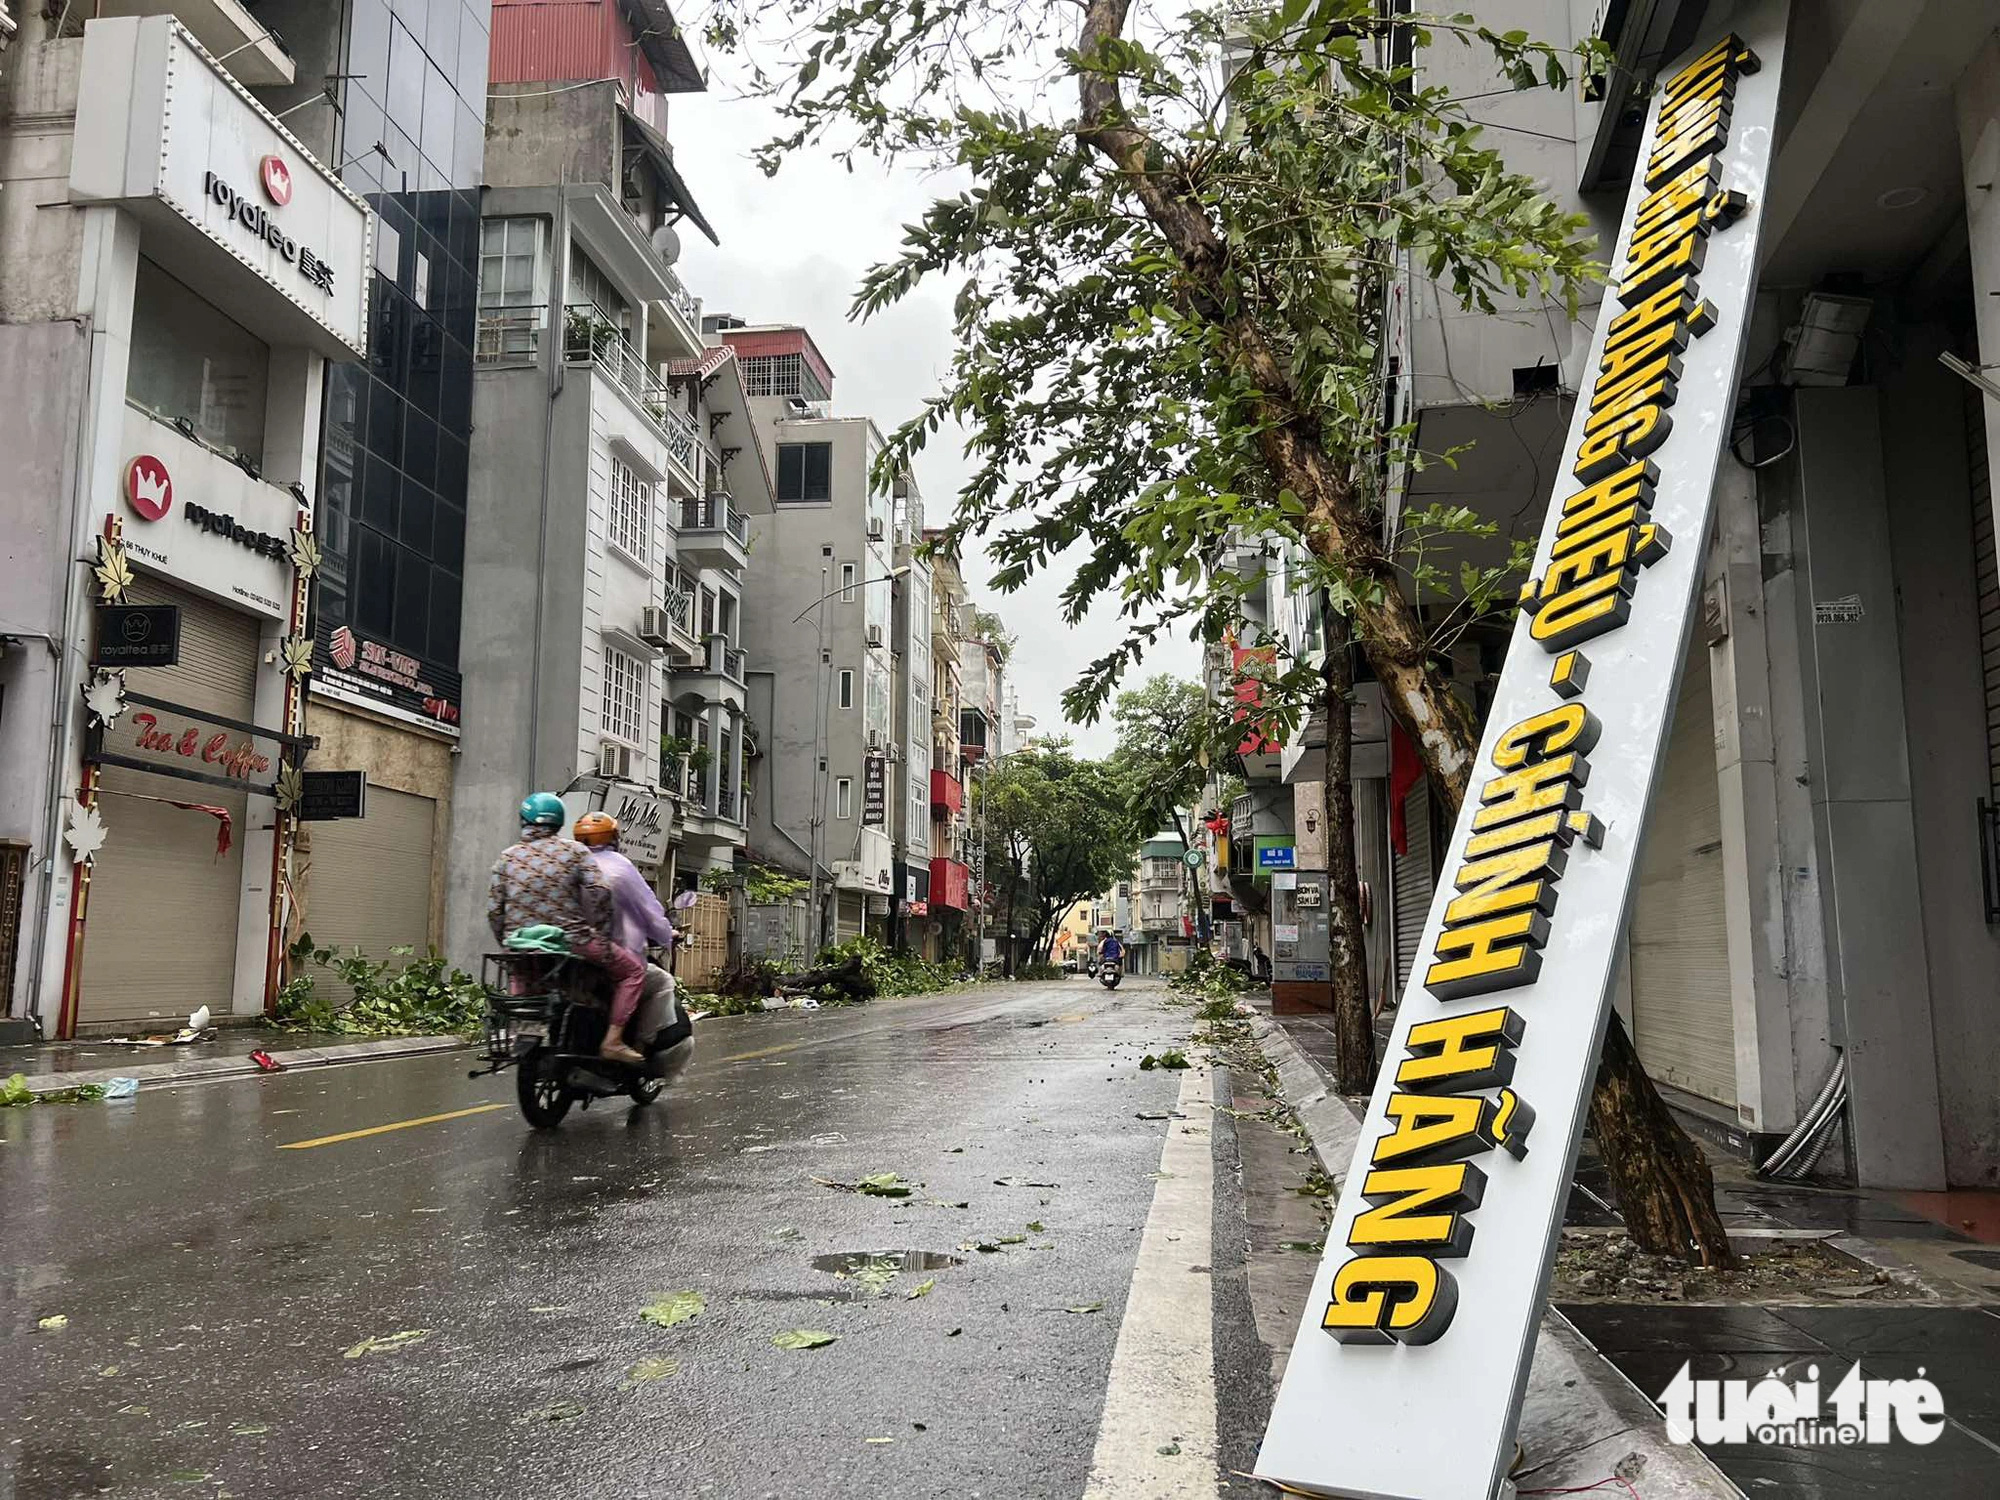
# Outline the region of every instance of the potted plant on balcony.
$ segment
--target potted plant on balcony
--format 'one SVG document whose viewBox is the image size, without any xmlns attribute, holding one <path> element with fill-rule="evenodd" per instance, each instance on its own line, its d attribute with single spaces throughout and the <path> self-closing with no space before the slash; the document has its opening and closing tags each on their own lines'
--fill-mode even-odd
<svg viewBox="0 0 2000 1500">
<path fill-rule="evenodd" d="M 661 736 L 660 751 L 663 769 L 663 779 L 670 785 L 678 784 L 686 759 L 694 748 L 693 742 L 685 737 L 666 734 Z"/>
</svg>

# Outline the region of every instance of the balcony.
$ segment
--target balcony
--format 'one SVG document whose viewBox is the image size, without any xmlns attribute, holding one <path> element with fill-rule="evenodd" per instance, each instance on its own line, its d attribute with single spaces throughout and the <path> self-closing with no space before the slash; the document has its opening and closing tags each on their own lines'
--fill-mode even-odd
<svg viewBox="0 0 2000 1500">
<path fill-rule="evenodd" d="M 689 667 L 674 669 L 670 686 L 671 695 L 676 701 L 697 700 L 705 704 L 723 704 L 740 712 L 745 706 L 747 694 L 745 653 L 731 645 L 727 636 L 712 633 L 702 642 L 702 650 Z"/>
<path fill-rule="evenodd" d="M 958 861 L 946 858 L 938 858 L 930 861 L 930 904 L 933 909 L 942 908 L 963 911 L 970 909 L 970 867 Z"/>
<path fill-rule="evenodd" d="M 670 478 L 685 493 L 699 490 L 705 446 L 696 423 L 677 405 L 673 388 L 654 373 L 644 359 L 594 305 L 576 304 L 563 307 L 562 356 L 566 364 L 594 366 L 624 393 L 666 448 Z M 476 365 L 488 366 L 533 364 L 539 360 L 551 309 L 545 304 L 482 308 L 477 325 L 474 355 Z"/>
<path fill-rule="evenodd" d="M 942 769 L 932 769 L 930 776 L 930 792 L 933 815 L 946 817 L 957 814 L 963 806 L 963 787 L 955 776 Z"/>
<path fill-rule="evenodd" d="M 279 35 L 259 22 L 240 0 L 100 0 L 89 14 L 98 17 L 144 17 L 174 13 L 197 41 L 245 87 L 258 88 L 291 85 L 295 80 L 295 61 Z M 0 20 L 5 17 L 6 7 L 0 5 Z M 12 23 L 6 23 L 5 32 L 13 31 Z M 0 31 L 0 45 L 6 33 Z"/>
<path fill-rule="evenodd" d="M 661 610 L 666 627 L 664 648 L 668 664 L 677 669 L 687 668 L 705 660 L 705 648 L 695 628 L 694 596 L 692 590 L 682 587 L 673 587 L 666 590 L 662 601 Z"/>
<path fill-rule="evenodd" d="M 726 491 L 714 491 L 700 498 L 688 498 L 681 502 L 678 524 L 679 554 L 683 562 L 697 566 L 740 572 L 747 563 L 749 541 L 747 519 L 735 506 L 732 498 Z"/>
<path fill-rule="evenodd" d="M 741 789 L 732 784 L 727 767 L 716 768 L 716 786 L 712 797 L 706 785 L 710 770 L 686 770 L 682 775 L 682 803 L 680 817 L 680 832 L 685 843 L 705 850 L 734 845 L 742 840 L 747 822 Z"/>
</svg>

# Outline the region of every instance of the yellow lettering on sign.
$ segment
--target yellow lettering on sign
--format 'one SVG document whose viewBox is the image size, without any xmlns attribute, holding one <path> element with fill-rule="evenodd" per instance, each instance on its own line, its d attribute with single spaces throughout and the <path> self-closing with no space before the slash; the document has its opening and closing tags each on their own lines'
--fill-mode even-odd
<svg viewBox="0 0 2000 1500">
<path fill-rule="evenodd" d="M 1455 1312 L 1457 1291 L 1454 1279 L 1431 1259 L 1421 1256 L 1360 1256 L 1341 1265 L 1334 1277 L 1321 1327 L 1343 1344 L 1430 1343 L 1445 1330 Z"/>
<path fill-rule="evenodd" d="M 1499 1144 L 1493 1128 L 1500 1112 L 1500 1100 L 1476 1096 L 1394 1093 L 1384 1108 L 1394 1128 L 1376 1141 L 1370 1157 L 1372 1165 L 1433 1164 L 1493 1149 Z"/>
<path fill-rule="evenodd" d="M 1448 904 L 1443 920 L 1450 928 L 1523 907 L 1546 912 L 1554 906 L 1554 881 L 1560 878 L 1567 859 L 1563 841 L 1550 840 L 1507 850 L 1490 858 L 1462 863 L 1453 877 L 1454 887 L 1463 893 Z"/>
<path fill-rule="evenodd" d="M 1669 179 L 1645 197 L 1633 217 L 1633 242 L 1657 232 L 1662 226 L 1691 212 L 1698 211 L 1719 185 L 1720 163 L 1710 159 L 1695 163 Z M 1612 324 L 1612 334 L 1616 334 L 1622 316 Z"/>
<path fill-rule="evenodd" d="M 1601 727 L 1584 705 L 1572 703 L 1531 715 L 1506 729 L 1496 742 L 1492 755 L 1493 765 L 1504 770 L 1516 768 L 1572 749 L 1586 755 L 1596 744 Z"/>
<path fill-rule="evenodd" d="M 1573 815 L 1564 811 L 1557 811 L 1505 824 L 1488 832 L 1475 833 L 1468 837 L 1464 853 L 1467 861 L 1484 858 L 1499 852 L 1543 839 L 1556 838 L 1567 840 L 1574 836 L 1567 820 Z"/>
<path fill-rule="evenodd" d="M 1607 424 L 1588 432 L 1578 449 L 1578 455 L 1572 471 L 1576 478 L 1588 484 L 1603 479 L 1620 468 L 1655 452 L 1671 433 L 1671 420 L 1662 406 L 1646 405 L 1633 410 L 1623 410 Z"/>
<path fill-rule="evenodd" d="M 1684 275 L 1664 285 L 1614 318 L 1607 336 L 1607 342 L 1631 336 L 1633 332 L 1667 319 L 1683 322 L 1691 334 L 1698 337 L 1713 324 L 1713 307 L 1701 299 L 1694 278 Z"/>
<path fill-rule="evenodd" d="M 1496 1007 L 1413 1024 L 1406 1038 L 1407 1054 L 1396 1070 L 1395 1081 L 1400 1089 L 1421 1091 L 1445 1088 L 1470 1091 L 1507 1084 L 1512 1079 L 1515 1063 L 1514 1051 L 1525 1032 L 1525 1020 L 1508 1007 Z"/>
<path fill-rule="evenodd" d="M 1562 650 L 1621 626 L 1628 617 L 1634 580 L 1630 572 L 1623 569 L 1594 576 L 1584 583 L 1548 596 L 1537 605 L 1530 627 L 1530 635 L 1548 650 Z"/>
<path fill-rule="evenodd" d="M 1522 818 L 1555 810 L 1573 810 L 1581 805 L 1581 787 L 1588 779 L 1588 762 L 1578 753 L 1566 753 L 1498 774 L 1482 784 L 1478 794 L 1481 805 L 1475 813 L 1472 826 L 1476 830 L 1488 829 Z"/>
<path fill-rule="evenodd" d="M 1633 505 L 1649 507 L 1657 480 L 1657 470 L 1650 462 L 1643 461 L 1629 465 L 1563 500 L 1558 535 L 1589 525 L 1599 517 Z"/>
<path fill-rule="evenodd" d="M 1485 1174 L 1469 1162 L 1368 1171 L 1362 1182 L 1362 1197 L 1373 1206 L 1357 1216 L 1348 1234 L 1348 1247 L 1367 1255 L 1379 1247 L 1394 1250 L 1422 1247 L 1435 1257 L 1462 1257 L 1470 1247 L 1474 1229 L 1464 1213 L 1479 1206 L 1486 1182 Z"/>
<path fill-rule="evenodd" d="M 1538 910 L 1524 910 L 1442 931 L 1433 950 L 1436 961 L 1426 969 L 1424 987 L 1440 1000 L 1456 1000 L 1532 983 L 1539 972 L 1541 946 L 1547 941 L 1548 919 Z"/>
</svg>

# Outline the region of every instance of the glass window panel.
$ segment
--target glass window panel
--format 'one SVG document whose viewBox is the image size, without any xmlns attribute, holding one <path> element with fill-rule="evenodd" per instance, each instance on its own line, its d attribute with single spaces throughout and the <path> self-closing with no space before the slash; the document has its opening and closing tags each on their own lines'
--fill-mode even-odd
<svg viewBox="0 0 2000 1500">
<path fill-rule="evenodd" d="M 362 521 L 386 533 L 395 530 L 401 477 L 394 464 L 378 456 L 370 455 L 362 471 L 359 512 Z"/>
<path fill-rule="evenodd" d="M 433 570 L 431 577 L 430 643 L 429 654 L 433 660 L 443 663 L 455 662 L 458 658 L 462 601 L 462 582 L 456 574 L 440 568 Z"/>
<path fill-rule="evenodd" d="M 381 159 L 372 151 L 375 143 L 382 139 L 385 122 L 382 106 L 371 88 L 350 78 L 343 89 L 340 148 L 337 160 L 344 163 L 357 158 L 356 165 L 366 165 L 371 175 Z M 374 87 L 380 87 L 380 72 L 378 68 Z"/>
<path fill-rule="evenodd" d="M 392 614 L 395 584 L 395 555 L 393 545 L 383 536 L 368 526 L 357 527 L 352 605 L 354 625 L 363 632 L 387 639 L 392 638 Z"/>
<path fill-rule="evenodd" d="M 607 532 L 611 544 L 642 565 L 648 560 L 653 513 L 653 488 L 621 459 L 614 455 L 611 460 L 611 481 L 608 499 Z"/>
<path fill-rule="evenodd" d="M 396 559 L 392 642 L 400 651 L 422 655 L 427 651 L 429 636 L 429 565 L 420 555 L 400 547 L 391 547 Z M 363 580 L 363 592 L 380 587 Z"/>
<path fill-rule="evenodd" d="M 463 566 L 465 531 L 465 514 L 462 508 L 450 502 L 448 497 L 441 496 L 437 505 L 435 530 L 433 542 L 433 558 L 438 565 L 456 572 L 462 571 Z"/>
<path fill-rule="evenodd" d="M 479 182 L 483 169 L 484 126 L 481 118 L 461 105 L 454 140 L 451 175 L 454 186 L 461 187 Z"/>
<path fill-rule="evenodd" d="M 143 256 L 138 262 L 127 387 L 127 398 L 167 421 L 185 417 L 209 445 L 259 464 L 262 460 L 269 355 L 267 345 Z"/>
<path fill-rule="evenodd" d="M 459 31 L 464 19 L 461 0 L 431 0 L 425 22 L 423 38 L 426 53 L 448 72 L 456 68 Z"/>
<path fill-rule="evenodd" d="M 400 463 L 405 406 L 394 389 L 382 380 L 370 381 L 369 403 L 368 446 L 370 451 L 387 459 L 393 464 Z"/>
<path fill-rule="evenodd" d="M 482 6 L 470 9 L 459 31 L 457 64 L 454 77 L 456 88 L 462 100 L 484 116 L 484 102 L 488 80 L 490 43 Z"/>
<path fill-rule="evenodd" d="M 406 481 L 402 486 L 398 534 L 404 546 L 428 558 L 432 553 L 436 502 L 431 492 L 424 485 Z"/>
<path fill-rule="evenodd" d="M 635 746 L 642 743 L 647 714 L 644 669 L 639 661 L 607 643 L 603 649 L 603 686 L 600 723 L 604 732 Z"/>
<path fill-rule="evenodd" d="M 407 418 L 402 469 L 411 477 L 427 486 L 434 482 L 436 474 L 437 430 L 435 422 L 417 410 L 412 409 Z"/>
<path fill-rule="evenodd" d="M 385 96 L 389 63 L 391 16 L 385 0 L 349 0 L 349 36 L 346 71 L 359 76 L 372 100 L 379 100 Z M 351 156 L 373 142 L 375 134 L 371 132 L 359 146 L 349 146 L 344 155 Z"/>
<path fill-rule="evenodd" d="M 421 132 L 424 78 L 429 65 L 420 44 L 399 19 L 391 25 L 388 79 L 384 101 L 390 121 L 408 135 Z M 398 165 L 407 171 L 415 163 L 398 159 Z"/>
<path fill-rule="evenodd" d="M 468 460 L 466 443 L 447 430 L 441 430 L 438 439 L 438 456 L 435 488 L 440 495 L 459 503 L 466 493 Z"/>
</svg>

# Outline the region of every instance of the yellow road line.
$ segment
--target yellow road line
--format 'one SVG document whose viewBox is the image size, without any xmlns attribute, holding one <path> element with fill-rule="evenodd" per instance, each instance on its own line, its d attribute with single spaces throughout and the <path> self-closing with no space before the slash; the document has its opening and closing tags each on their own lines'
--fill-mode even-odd
<svg viewBox="0 0 2000 1500">
<path fill-rule="evenodd" d="M 282 1144 L 277 1148 L 288 1150 L 313 1148 L 415 1127 L 457 1119 L 511 1107 L 505 1103 L 490 1103 L 474 1107 L 395 1122 L 302 1141 Z"/>
<path fill-rule="evenodd" d="M 795 1050 L 827 1041 L 844 1039 L 839 1037 L 829 1037 L 777 1045 L 761 1049 L 720 1057 L 717 1062 L 728 1062 L 757 1059 Z"/>
</svg>

